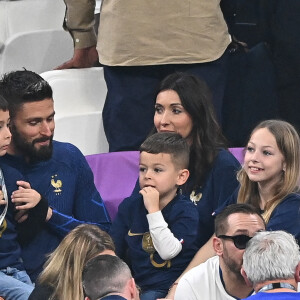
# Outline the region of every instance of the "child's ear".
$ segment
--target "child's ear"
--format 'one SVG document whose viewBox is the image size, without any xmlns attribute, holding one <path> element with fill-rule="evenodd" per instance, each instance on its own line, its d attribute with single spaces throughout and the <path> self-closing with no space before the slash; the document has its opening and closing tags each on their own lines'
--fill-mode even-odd
<svg viewBox="0 0 300 300">
<path fill-rule="evenodd" d="M 176 184 L 179 186 L 184 184 L 187 180 L 189 176 L 189 174 L 190 174 L 188 169 L 181 169 L 180 171 L 179 169 L 178 176 Z"/>
</svg>

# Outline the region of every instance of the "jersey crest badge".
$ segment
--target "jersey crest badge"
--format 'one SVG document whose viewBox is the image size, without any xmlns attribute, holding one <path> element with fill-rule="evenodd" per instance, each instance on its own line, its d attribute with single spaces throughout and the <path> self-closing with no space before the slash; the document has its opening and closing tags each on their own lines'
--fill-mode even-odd
<svg viewBox="0 0 300 300">
<path fill-rule="evenodd" d="M 62 181 L 58 179 L 57 178 L 57 173 L 56 175 L 52 175 L 51 184 L 54 188 L 54 191 L 53 192 L 57 194 L 55 195 L 60 195 L 62 191 Z"/>
</svg>

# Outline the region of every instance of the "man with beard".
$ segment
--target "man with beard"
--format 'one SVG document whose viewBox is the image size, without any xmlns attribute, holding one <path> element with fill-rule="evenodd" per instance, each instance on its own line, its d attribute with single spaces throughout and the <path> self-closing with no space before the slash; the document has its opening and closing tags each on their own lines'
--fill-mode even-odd
<svg viewBox="0 0 300 300">
<path fill-rule="evenodd" d="M 253 207 L 247 204 L 234 204 L 225 208 L 215 219 L 215 232 L 216 236 L 213 239 L 213 246 L 217 256 L 210 258 L 204 263 L 190 270 L 180 279 L 175 295 L 175 300 L 179 300 L 183 299 L 188 300 L 212 299 L 217 300 L 230 300 L 246 298 L 253 292 L 252 288 L 247 285 L 241 274 L 242 258 L 248 241 L 253 237 L 256 232 L 265 230 L 265 223 L 258 211 Z"/>
<path fill-rule="evenodd" d="M 103 202 L 94 184 L 92 172 L 81 152 L 72 144 L 53 141 L 53 137 L 55 125 L 53 100 L 51 87 L 44 79 L 34 72 L 23 70 L 5 74 L 0 81 L 0 93 L 9 103 L 11 122 L 12 141 L 5 156 L 1 158 L 1 164 L 9 165 L 20 171 L 35 190 L 48 200 L 48 210 L 44 225 L 32 240 L 21 240 L 23 248 L 22 252 L 25 268 L 34 281 L 42 268 L 47 254 L 55 249 L 64 235 L 79 224 L 86 223 L 96 224 L 102 229 L 108 231 L 110 224 L 110 218 Z M 19 216 L 18 222 L 24 221 L 27 217 L 27 213 Z"/>
</svg>

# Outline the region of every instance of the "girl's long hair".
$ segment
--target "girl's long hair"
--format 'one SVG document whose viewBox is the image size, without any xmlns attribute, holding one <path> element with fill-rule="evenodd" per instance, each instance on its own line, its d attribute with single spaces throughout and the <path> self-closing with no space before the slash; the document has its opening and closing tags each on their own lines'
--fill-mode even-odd
<svg viewBox="0 0 300 300">
<path fill-rule="evenodd" d="M 71 231 L 61 242 L 54 252 L 50 255 L 38 280 L 38 283 L 43 285 L 52 287 L 55 290 L 49 299 L 61 300 L 65 299 L 80 300 L 84 299 L 84 296 L 82 286 L 82 274 L 83 268 L 87 261 L 94 257 L 104 250 L 109 250 L 116 251 L 112 240 L 110 236 L 95 225 L 82 224 Z"/>
<path fill-rule="evenodd" d="M 285 172 L 283 170 L 281 179 L 274 188 L 274 195 L 267 203 L 264 209 L 263 216 L 267 224 L 269 221 L 273 211 L 288 195 L 299 190 L 300 157 L 300 142 L 298 133 L 292 125 L 284 121 L 278 120 L 267 120 L 262 122 L 251 132 L 251 137 L 256 130 L 263 128 L 267 128 L 274 136 L 278 147 L 284 158 L 286 166 Z M 257 183 L 250 180 L 243 168 L 238 172 L 238 179 L 241 185 L 238 195 L 237 203 L 249 203 L 259 208 L 260 201 L 260 197 Z"/>
</svg>

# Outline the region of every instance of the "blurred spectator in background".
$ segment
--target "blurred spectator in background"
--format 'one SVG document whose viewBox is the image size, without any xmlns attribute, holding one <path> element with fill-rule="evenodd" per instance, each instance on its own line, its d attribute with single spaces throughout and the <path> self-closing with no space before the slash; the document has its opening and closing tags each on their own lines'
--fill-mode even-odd
<svg viewBox="0 0 300 300">
<path fill-rule="evenodd" d="M 224 90 L 226 81 L 227 55 L 226 50 L 231 41 L 227 26 L 220 7 L 220 0 L 199 0 L 185 1 L 177 0 L 153 1 L 141 0 L 114 1 L 102 0 L 97 46 L 100 62 L 104 67 L 104 74 L 107 85 L 108 91 L 103 113 L 103 121 L 110 151 L 129 150 L 137 150 L 139 146 L 145 139 L 152 127 L 156 89 L 160 81 L 169 74 L 177 71 L 190 72 L 205 80 L 213 92 L 213 101 L 219 122 L 221 117 Z M 90 67 L 97 61 L 96 38 L 93 27 L 95 0 L 66 0 L 67 9 L 66 11 L 65 26 L 70 32 L 74 40 L 75 49 L 73 58 L 57 68 Z"/>
</svg>

